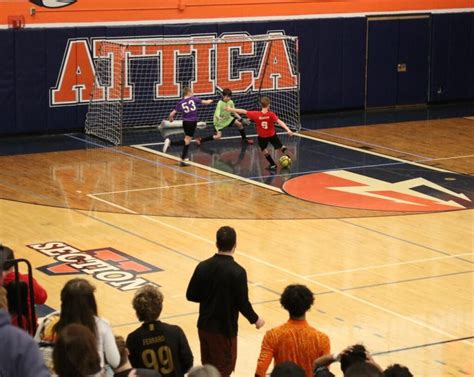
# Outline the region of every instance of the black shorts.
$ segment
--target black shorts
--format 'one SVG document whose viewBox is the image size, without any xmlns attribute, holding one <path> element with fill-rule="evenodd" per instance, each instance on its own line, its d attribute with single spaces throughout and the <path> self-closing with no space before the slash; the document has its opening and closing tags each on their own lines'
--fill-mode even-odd
<svg viewBox="0 0 474 377">
<path fill-rule="evenodd" d="M 279 149 L 283 146 L 276 132 L 273 136 L 269 137 L 262 137 L 258 136 L 258 144 L 259 146 L 262 151 L 267 148 L 268 144 L 268 143 L 272 144 L 275 149 Z"/>
<path fill-rule="evenodd" d="M 193 137 L 194 134 L 197 126 L 198 121 L 187 121 L 183 120 L 183 129 L 186 136 Z"/>
</svg>

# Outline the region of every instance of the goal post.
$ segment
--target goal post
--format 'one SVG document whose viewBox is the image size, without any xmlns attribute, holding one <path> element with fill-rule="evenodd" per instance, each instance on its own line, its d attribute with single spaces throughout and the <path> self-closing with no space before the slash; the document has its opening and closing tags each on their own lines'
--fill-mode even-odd
<svg viewBox="0 0 474 377">
<path fill-rule="evenodd" d="M 259 97 L 266 96 L 270 98 L 272 110 L 293 129 L 300 129 L 298 46 L 298 37 L 284 35 L 278 32 L 264 35 L 229 34 L 218 37 L 210 36 L 121 39 L 101 39 L 93 41 L 95 77 L 86 117 L 85 132 L 117 145 L 124 144 L 124 134 L 129 131 L 156 129 L 168 115 L 182 96 L 184 87 L 190 87 L 196 96 L 217 102 L 224 88 L 232 89 L 235 107 L 251 110 L 259 109 Z M 199 107 L 199 120 L 212 124 L 215 105 Z"/>
</svg>

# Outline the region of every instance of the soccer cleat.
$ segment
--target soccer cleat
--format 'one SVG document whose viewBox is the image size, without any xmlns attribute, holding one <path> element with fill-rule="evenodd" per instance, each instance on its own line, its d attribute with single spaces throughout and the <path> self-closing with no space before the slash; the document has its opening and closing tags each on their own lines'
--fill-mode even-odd
<svg viewBox="0 0 474 377">
<path fill-rule="evenodd" d="M 251 139 L 245 138 L 247 139 L 243 139 L 243 143 L 244 142 L 249 145 L 253 145 L 254 143 L 255 142 Z"/>
<path fill-rule="evenodd" d="M 163 153 L 166 153 L 171 143 L 171 140 L 168 138 L 166 138 L 164 142 L 163 149 Z"/>
<path fill-rule="evenodd" d="M 201 137 L 197 137 L 196 139 L 195 137 L 195 141 L 198 147 L 199 146 L 200 146 L 202 142 L 202 138 Z"/>
<path fill-rule="evenodd" d="M 270 164 L 267 168 L 267 170 L 275 170 L 277 169 L 277 165 L 276 164 L 272 164 L 271 166 Z"/>
</svg>

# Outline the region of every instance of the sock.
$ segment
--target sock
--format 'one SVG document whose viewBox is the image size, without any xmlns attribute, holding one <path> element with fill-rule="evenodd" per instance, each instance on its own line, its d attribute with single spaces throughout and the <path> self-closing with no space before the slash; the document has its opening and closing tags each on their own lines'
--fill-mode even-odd
<svg viewBox="0 0 474 377">
<path fill-rule="evenodd" d="M 186 157 L 188 152 L 189 147 L 190 146 L 185 144 L 183 148 L 182 155 L 181 154 L 181 158 L 183 161 Z"/>
<path fill-rule="evenodd" d="M 246 140 L 247 138 L 244 128 L 240 128 L 242 129 L 239 129 L 239 132 L 243 140 Z"/>
<path fill-rule="evenodd" d="M 171 145 L 176 146 L 184 145 L 185 144 L 184 140 L 180 140 L 174 141 L 172 139 L 171 144 Z"/>
<path fill-rule="evenodd" d="M 266 155 L 265 156 L 265 157 L 270 164 L 271 165 L 276 165 L 274 160 L 273 159 L 270 154 Z"/>
<path fill-rule="evenodd" d="M 285 153 L 287 149 L 287 148 L 288 147 L 284 146 L 281 148 L 281 152 L 284 154 L 287 154 Z"/>
</svg>

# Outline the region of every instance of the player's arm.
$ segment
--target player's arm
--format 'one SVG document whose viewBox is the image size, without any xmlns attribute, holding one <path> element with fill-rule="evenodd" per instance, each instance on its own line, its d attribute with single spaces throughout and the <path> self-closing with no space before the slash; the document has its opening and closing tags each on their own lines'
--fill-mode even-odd
<svg viewBox="0 0 474 377">
<path fill-rule="evenodd" d="M 209 100 L 202 100 L 202 101 L 201 103 L 205 105 L 209 105 L 213 103 L 213 100 L 211 99 L 207 99 Z"/>
<path fill-rule="evenodd" d="M 273 358 L 274 349 L 271 338 L 271 332 L 267 332 L 264 337 L 262 342 L 260 354 L 258 358 L 256 370 L 255 377 L 264 377 Z"/>
<path fill-rule="evenodd" d="M 235 106 L 233 102 L 234 101 L 230 101 L 231 103 L 227 106 L 231 109 L 232 109 L 231 112 L 233 112 L 235 118 L 240 121 L 242 120 L 242 117 L 237 113 L 232 111 L 234 108 L 235 110 Z"/>
<path fill-rule="evenodd" d="M 229 106 L 225 106 L 224 109 L 224 110 L 238 114 L 243 114 L 243 115 L 247 114 L 247 110 L 243 109 L 235 108 L 233 108 Z"/>
<path fill-rule="evenodd" d="M 174 121 L 174 118 L 177 112 L 178 111 L 174 110 L 169 114 L 169 121 L 172 122 Z"/>
<path fill-rule="evenodd" d="M 288 126 L 280 119 L 278 119 L 277 122 L 277 124 L 281 126 L 286 131 L 289 136 L 293 136 L 294 133 L 290 130 Z"/>
<path fill-rule="evenodd" d="M 202 277 L 201 277 L 199 265 L 198 266 L 191 277 L 186 293 L 186 297 L 188 301 L 196 302 L 200 303 L 203 298 L 203 294 L 207 288 L 202 284 Z"/>
</svg>

